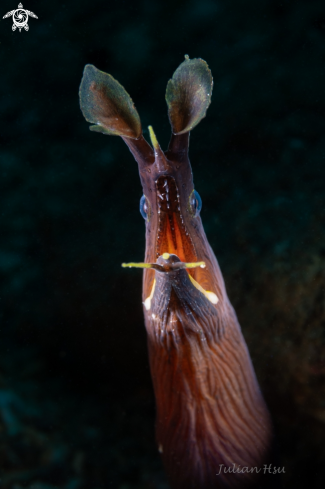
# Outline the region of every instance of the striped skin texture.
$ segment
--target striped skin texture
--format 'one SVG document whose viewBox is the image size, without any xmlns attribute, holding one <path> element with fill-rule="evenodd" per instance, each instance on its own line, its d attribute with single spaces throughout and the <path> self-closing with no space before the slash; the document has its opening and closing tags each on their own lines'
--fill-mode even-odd
<svg viewBox="0 0 325 489">
<path fill-rule="evenodd" d="M 140 119 L 130 96 L 114 78 L 90 65 L 86 66 L 80 88 L 80 105 L 86 120 L 94 124 L 90 130 L 121 136 L 137 162 L 145 201 L 146 248 L 145 263 L 166 265 L 164 271 L 145 267 L 143 282 L 143 299 L 151 368 L 157 407 L 157 441 L 171 485 L 173 489 L 204 489 L 256 487 L 259 482 L 256 472 L 264 463 L 268 463 L 272 437 L 270 418 L 259 388 L 244 339 L 235 314 L 227 296 L 221 272 L 205 235 L 194 193 L 193 176 L 188 156 L 189 132 L 204 118 L 211 99 L 213 82 L 211 73 L 205 60 L 186 57 L 167 84 L 166 99 L 172 134 L 167 151 L 162 151 L 152 128 L 148 130 L 153 148 L 143 137 Z M 188 270 L 169 267 L 168 260 L 186 263 L 204 261 L 205 267 Z M 232 469 L 236 468 L 253 469 L 255 473 L 225 473 L 224 467 Z M 260 487 L 264 488 L 265 480 L 261 479 Z M 212 304 L 207 297 L 216 299 Z M 166 254 L 170 256 L 164 264 Z"/>
<path fill-rule="evenodd" d="M 169 273 L 156 273 L 156 284 L 151 307 L 146 313 L 146 322 L 151 370 L 156 398 L 157 412 L 156 437 L 172 489 L 204 489 L 228 487 L 254 487 L 257 480 L 256 472 L 243 474 L 224 473 L 223 467 L 237 467 L 260 468 L 267 461 L 271 435 L 271 425 L 269 415 L 260 391 L 246 346 L 234 311 L 227 298 L 223 297 L 223 304 L 214 306 L 192 285 L 185 270 Z"/>
</svg>

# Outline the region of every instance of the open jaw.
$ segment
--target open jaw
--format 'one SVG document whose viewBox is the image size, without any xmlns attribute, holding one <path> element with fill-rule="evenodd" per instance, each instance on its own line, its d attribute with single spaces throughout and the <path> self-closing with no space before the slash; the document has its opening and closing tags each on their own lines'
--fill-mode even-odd
<svg viewBox="0 0 325 489">
<path fill-rule="evenodd" d="M 209 300 L 212 304 L 216 305 L 219 300 L 217 294 L 211 291 L 209 286 L 211 283 L 210 270 L 207 270 L 205 262 L 201 261 L 197 253 L 190 234 L 186 228 L 185 222 L 182 213 L 182 208 L 180 202 L 180 197 L 175 179 L 169 175 L 159 176 L 156 181 L 157 209 L 158 215 L 154 258 L 157 260 L 153 263 L 148 262 L 144 263 L 123 263 L 122 267 L 132 267 L 148 269 L 155 272 L 146 276 L 144 283 L 144 306 L 148 311 L 151 307 L 151 303 L 156 290 L 156 273 L 161 274 L 177 273 L 178 271 L 186 269 L 189 280 L 186 287 L 194 287 Z M 205 284 L 209 287 L 204 287 L 200 284 Z M 160 289 L 161 294 L 164 289 Z"/>
<path fill-rule="evenodd" d="M 195 287 L 203 294 L 215 305 L 218 301 L 217 295 L 210 291 L 205 290 L 200 284 L 203 266 L 198 263 L 201 257 L 198 256 L 191 237 L 186 227 L 182 214 L 182 210 L 180 202 L 180 197 L 175 179 L 170 176 L 160 176 L 156 182 L 157 205 L 158 213 L 158 225 L 156 241 L 156 259 L 162 256 L 168 258 L 169 255 L 176 255 L 182 263 L 187 264 L 186 268 L 193 286 Z M 149 297 L 154 293 L 154 284 Z"/>
<path fill-rule="evenodd" d="M 179 194 L 175 179 L 170 176 L 160 176 L 156 182 L 157 205 L 158 217 L 158 225 L 156 239 L 156 259 L 164 253 L 176 254 L 182 262 L 195 262 L 199 260 L 190 235 L 186 229 L 181 207 Z"/>
</svg>

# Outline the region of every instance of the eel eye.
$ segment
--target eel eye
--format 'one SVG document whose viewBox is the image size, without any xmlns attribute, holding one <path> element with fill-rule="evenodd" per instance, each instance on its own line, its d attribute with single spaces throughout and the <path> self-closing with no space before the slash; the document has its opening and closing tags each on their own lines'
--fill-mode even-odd
<svg viewBox="0 0 325 489">
<path fill-rule="evenodd" d="M 145 195 L 143 195 L 140 200 L 140 212 L 142 216 L 145 220 L 149 221 L 150 215 L 150 205 Z"/>
<path fill-rule="evenodd" d="M 201 210 L 202 206 L 202 201 L 200 196 L 196 190 L 193 190 L 189 198 L 189 206 L 190 212 L 193 217 L 197 217 L 199 214 Z"/>
</svg>

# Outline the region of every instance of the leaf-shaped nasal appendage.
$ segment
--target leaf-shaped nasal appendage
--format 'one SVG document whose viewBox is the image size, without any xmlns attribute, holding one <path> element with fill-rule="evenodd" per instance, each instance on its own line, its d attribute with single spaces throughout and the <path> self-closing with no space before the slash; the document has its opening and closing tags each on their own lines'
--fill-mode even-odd
<svg viewBox="0 0 325 489">
<path fill-rule="evenodd" d="M 79 92 L 81 109 L 86 121 L 97 124 L 94 126 L 90 126 L 90 130 L 106 134 L 122 136 L 134 139 L 139 138 L 142 133 L 141 122 L 137 111 L 134 106 L 132 100 L 126 91 L 112 76 L 101 71 L 92 65 L 86 65 L 81 83 Z"/>
<path fill-rule="evenodd" d="M 179 66 L 167 84 L 166 95 L 166 100 L 168 107 L 168 112 L 173 134 L 183 134 L 193 129 L 201 120 L 206 114 L 207 109 L 211 101 L 211 97 L 213 84 L 212 74 L 206 62 L 200 58 L 190 60 L 187 56 L 185 61 Z"/>
</svg>

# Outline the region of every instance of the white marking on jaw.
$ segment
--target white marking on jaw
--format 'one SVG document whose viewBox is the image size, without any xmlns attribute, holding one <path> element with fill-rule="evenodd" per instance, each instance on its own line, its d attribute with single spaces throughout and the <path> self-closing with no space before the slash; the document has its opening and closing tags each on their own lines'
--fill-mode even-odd
<svg viewBox="0 0 325 489">
<path fill-rule="evenodd" d="M 212 304 L 217 304 L 219 300 L 216 294 L 210 291 L 206 291 L 189 273 L 189 278 L 192 283 Z"/>
<path fill-rule="evenodd" d="M 151 292 L 149 296 L 145 300 L 143 303 L 147 311 L 150 310 L 151 306 L 151 301 L 154 294 L 154 293 L 156 282 L 155 278 L 154 280 Z"/>
<path fill-rule="evenodd" d="M 216 294 L 210 291 L 206 291 L 205 294 L 208 299 L 214 304 L 217 304 L 219 300 Z"/>
<path fill-rule="evenodd" d="M 143 303 L 146 309 L 146 310 L 150 310 L 151 306 L 151 299 L 149 296 Z"/>
</svg>

